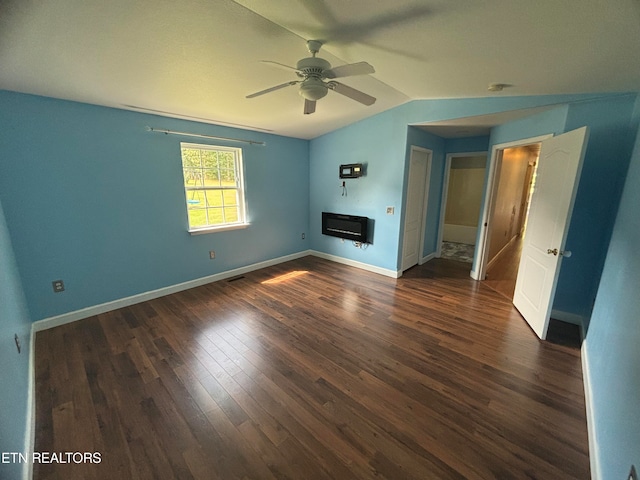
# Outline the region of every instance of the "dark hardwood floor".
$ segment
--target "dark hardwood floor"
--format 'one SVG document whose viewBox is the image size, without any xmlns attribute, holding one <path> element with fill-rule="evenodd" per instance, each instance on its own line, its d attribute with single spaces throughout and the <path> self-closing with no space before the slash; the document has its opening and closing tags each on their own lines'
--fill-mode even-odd
<svg viewBox="0 0 640 480">
<path fill-rule="evenodd" d="M 396 280 L 311 256 L 90 318 L 36 334 L 36 452 L 101 452 L 101 464 L 35 464 L 34 479 L 524 479 L 588 479 L 589 465 L 580 351 L 539 341 L 506 298 L 469 277 L 468 265 L 439 259 L 411 269 Z"/>
<path fill-rule="evenodd" d="M 520 259 L 524 237 L 521 236 L 512 241 L 504 250 L 496 261 L 491 266 L 487 271 L 487 277 L 484 281 L 484 284 L 503 296 L 510 301 L 513 300 Z M 549 342 L 555 343 L 578 349 L 581 347 L 582 342 L 580 326 L 551 318 L 549 324 L 546 340 Z"/>
</svg>

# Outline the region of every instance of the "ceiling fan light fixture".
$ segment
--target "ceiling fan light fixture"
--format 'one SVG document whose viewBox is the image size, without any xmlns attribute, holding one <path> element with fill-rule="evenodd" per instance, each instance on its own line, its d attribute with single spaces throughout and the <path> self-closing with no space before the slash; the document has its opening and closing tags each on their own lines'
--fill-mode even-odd
<svg viewBox="0 0 640 480">
<path fill-rule="evenodd" d="M 304 114 L 307 115 L 315 112 L 316 102 L 326 96 L 329 89 L 341 95 L 356 101 L 366 106 L 374 105 L 376 98 L 339 82 L 333 79 L 359 75 L 366 75 L 375 73 L 375 69 L 366 62 L 360 62 L 343 65 L 333 68 L 327 60 L 316 56 L 323 41 L 311 40 L 306 43 L 312 56 L 299 60 L 295 68 L 278 62 L 266 61 L 264 62 L 291 70 L 295 70 L 298 80 L 291 81 L 278 85 L 247 95 L 246 98 L 253 98 L 285 88 L 289 86 L 299 85 L 298 92 L 305 100 Z"/>
<path fill-rule="evenodd" d="M 311 77 L 306 80 L 300 85 L 299 94 L 306 99 L 312 101 L 316 101 L 326 96 L 328 92 L 328 88 L 324 82 L 320 79 Z"/>
</svg>

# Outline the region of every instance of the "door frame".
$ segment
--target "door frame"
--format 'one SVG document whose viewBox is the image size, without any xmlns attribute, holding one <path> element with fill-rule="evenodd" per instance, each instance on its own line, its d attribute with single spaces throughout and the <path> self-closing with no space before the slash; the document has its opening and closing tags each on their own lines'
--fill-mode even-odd
<svg viewBox="0 0 640 480">
<path fill-rule="evenodd" d="M 492 223 L 495 203 L 499 184 L 499 174 L 503 151 L 508 148 L 523 146 L 535 143 L 539 143 L 546 139 L 553 137 L 555 135 L 551 133 L 534 137 L 526 138 L 509 142 L 492 145 L 491 154 L 488 167 L 488 179 L 481 211 L 479 228 L 480 232 L 474 255 L 474 267 L 471 271 L 470 276 L 476 280 L 484 280 L 487 268 L 489 248 L 489 227 Z"/>
<path fill-rule="evenodd" d="M 400 276 L 404 270 L 403 262 L 404 256 L 404 240 L 406 224 L 407 220 L 406 215 L 407 208 L 406 207 L 409 200 L 409 193 L 408 189 L 409 183 L 409 177 L 411 173 L 411 159 L 415 151 L 425 153 L 427 158 L 426 162 L 425 177 L 422 181 L 423 193 L 422 211 L 420 221 L 420 235 L 418 261 L 418 265 L 422 265 L 425 261 L 423 255 L 425 239 L 425 224 L 427 212 L 429 191 L 431 175 L 433 154 L 433 150 L 411 144 L 409 158 L 409 163 L 407 173 L 406 183 L 407 188 L 405 201 L 403 207 L 404 216 L 402 224 L 402 247 L 400 257 Z"/>
<path fill-rule="evenodd" d="M 450 175 L 451 164 L 453 158 L 481 156 L 487 156 L 489 152 L 485 150 L 486 151 L 472 152 L 450 153 L 446 155 L 443 183 L 443 188 L 441 201 L 441 205 L 438 229 L 437 247 L 436 252 L 436 257 L 440 258 L 442 254 L 442 245 L 446 207 L 448 196 L 448 186 Z M 479 221 L 478 226 L 478 230 L 481 224 Z M 487 168 L 486 162 L 484 167 Z"/>
</svg>

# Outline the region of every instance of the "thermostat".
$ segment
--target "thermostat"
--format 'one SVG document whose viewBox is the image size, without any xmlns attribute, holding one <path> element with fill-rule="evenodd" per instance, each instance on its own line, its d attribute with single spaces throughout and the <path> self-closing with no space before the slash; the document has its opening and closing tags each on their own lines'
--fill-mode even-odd
<svg viewBox="0 0 640 480">
<path fill-rule="evenodd" d="M 363 168 L 363 164 L 343 164 L 345 165 L 340 165 L 339 170 L 339 178 L 357 178 L 363 175 L 364 170 Z"/>
</svg>

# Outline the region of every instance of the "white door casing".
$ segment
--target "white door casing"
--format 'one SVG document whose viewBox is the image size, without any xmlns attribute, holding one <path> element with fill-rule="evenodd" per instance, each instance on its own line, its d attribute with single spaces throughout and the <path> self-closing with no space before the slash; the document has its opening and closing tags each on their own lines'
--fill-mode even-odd
<svg viewBox="0 0 640 480">
<path fill-rule="evenodd" d="M 540 143 L 545 140 L 554 136 L 551 134 L 523 139 L 516 141 L 495 145 L 492 147 L 491 156 L 487 167 L 488 173 L 488 182 L 485 193 L 481 217 L 482 219 L 479 225 L 481 233 L 478 237 L 478 242 L 476 246 L 474 258 L 474 270 L 471 271 L 470 276 L 476 280 L 485 280 L 488 261 L 489 247 L 489 239 L 493 221 L 493 214 L 499 183 L 499 176 L 502 154 L 505 149 L 515 147 Z"/>
<path fill-rule="evenodd" d="M 410 161 L 407 186 L 407 194 L 405 208 L 402 260 L 401 270 L 405 271 L 419 262 L 422 247 L 424 240 L 423 234 L 428 194 L 428 182 L 430 174 L 432 152 L 423 148 L 411 146 Z"/>
<path fill-rule="evenodd" d="M 582 166 L 588 135 L 587 126 L 543 141 L 540 153 L 535 190 L 531 199 L 529 215 L 518 272 L 513 303 L 539 338 L 545 340 L 561 262 L 565 247 L 566 238 Z"/>
</svg>

